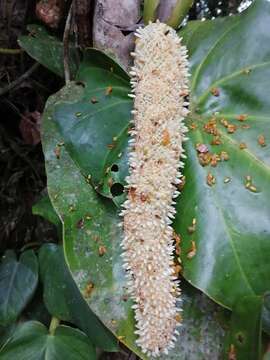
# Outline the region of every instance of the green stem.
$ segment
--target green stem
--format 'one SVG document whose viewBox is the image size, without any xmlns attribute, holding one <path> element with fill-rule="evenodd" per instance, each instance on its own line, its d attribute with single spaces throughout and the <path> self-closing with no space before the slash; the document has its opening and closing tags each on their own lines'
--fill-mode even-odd
<svg viewBox="0 0 270 360">
<path fill-rule="evenodd" d="M 178 0 L 173 9 L 170 16 L 166 21 L 167 25 L 168 25 L 175 29 L 179 27 L 181 24 L 183 20 L 188 13 L 189 10 L 193 3 L 193 0 Z"/>
<path fill-rule="evenodd" d="M 0 54 L 6 54 L 15 55 L 20 54 L 25 50 L 21 49 L 14 49 L 4 48 L 0 48 Z"/>
<path fill-rule="evenodd" d="M 49 328 L 49 333 L 52 335 L 54 335 L 56 329 L 60 323 L 60 320 L 58 318 L 54 317 L 52 317 Z"/>
<path fill-rule="evenodd" d="M 148 25 L 149 21 L 155 21 L 156 19 L 156 12 L 160 2 L 160 0 L 145 0 L 144 3 L 144 14 L 143 12 L 144 24 L 147 25 Z"/>
</svg>

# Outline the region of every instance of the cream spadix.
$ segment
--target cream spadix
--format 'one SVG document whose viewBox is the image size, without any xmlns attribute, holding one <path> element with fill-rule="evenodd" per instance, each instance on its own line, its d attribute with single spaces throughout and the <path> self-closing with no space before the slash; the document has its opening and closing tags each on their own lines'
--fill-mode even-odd
<svg viewBox="0 0 270 360">
<path fill-rule="evenodd" d="M 134 58 L 134 66 L 130 71 L 131 77 L 132 97 L 134 97 L 134 109 L 132 113 L 135 127 L 130 131 L 131 135 L 129 164 L 130 174 L 126 179 L 127 183 L 128 197 L 122 209 L 124 236 L 122 243 L 124 262 L 124 266 L 128 275 L 128 285 L 131 296 L 134 301 L 134 306 L 138 339 L 137 343 L 145 353 L 151 356 L 157 356 L 168 351 L 174 344 L 177 332 L 179 308 L 176 304 L 180 294 L 177 278 L 174 273 L 173 250 L 173 231 L 171 225 L 175 212 L 173 198 L 178 195 L 177 186 L 180 181 L 183 164 L 180 158 L 184 157 L 182 143 L 186 139 L 185 134 L 187 130 L 183 123 L 184 118 L 188 112 L 185 98 L 188 93 L 188 71 L 187 52 L 174 30 L 165 24 L 157 22 L 150 24 L 143 29 L 137 30 L 135 52 L 131 54 Z"/>
</svg>

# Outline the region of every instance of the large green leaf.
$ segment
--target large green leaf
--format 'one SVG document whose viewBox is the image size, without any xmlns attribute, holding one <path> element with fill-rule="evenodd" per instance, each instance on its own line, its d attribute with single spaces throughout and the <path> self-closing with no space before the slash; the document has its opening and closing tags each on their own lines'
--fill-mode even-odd
<svg viewBox="0 0 270 360">
<path fill-rule="evenodd" d="M 76 162 L 74 162 L 65 146 L 61 146 L 61 154 L 55 154 L 55 147 L 64 140 L 55 120 L 55 110 L 64 103 L 68 105 L 80 97 L 84 89 L 79 85 L 72 83 L 49 99 L 43 119 L 43 127 L 42 134 L 48 180 L 48 191 L 53 204 L 63 223 L 65 254 L 73 276 L 87 303 L 109 329 L 124 343 L 131 349 L 144 358 L 134 343 L 135 338 L 133 313 L 131 307 L 131 302 L 127 297 L 125 276 L 120 255 L 121 230 L 117 225 L 119 219 L 115 205 L 108 199 L 104 198 L 96 193 Z M 224 332 L 216 320 L 216 315 L 217 310 L 211 301 L 203 299 L 201 294 L 197 292 L 191 294 L 184 290 L 183 301 L 183 311 L 184 322 L 175 352 L 171 352 L 171 358 L 185 359 L 187 354 L 192 351 L 194 360 L 200 359 L 209 345 L 213 352 L 213 359 L 218 359 L 218 355 L 223 338 Z M 185 339 L 184 343 L 181 339 Z"/>
<path fill-rule="evenodd" d="M 270 248 L 270 187 L 270 150 L 269 141 L 270 119 L 270 102 L 268 94 L 268 80 L 270 73 L 270 49 L 268 45 L 270 38 L 270 3 L 266 0 L 257 0 L 247 11 L 238 16 L 206 22 L 191 23 L 183 33 L 190 57 L 192 77 L 191 84 L 191 114 L 187 124 L 192 128 L 194 123 L 197 128 L 189 132 L 190 140 L 187 144 L 188 160 L 185 170 L 186 184 L 177 208 L 175 228 L 183 236 L 183 251 L 184 275 L 192 284 L 201 289 L 216 301 L 230 308 L 241 296 L 259 295 L 270 289 L 270 264 L 269 260 Z M 218 162 L 217 167 L 200 165 L 196 148 L 197 143 L 205 144 L 211 154 L 220 154 L 222 150 L 228 154 L 230 160 Z M 210 145 L 214 137 L 205 130 L 212 131 L 216 125 L 222 145 Z M 196 255 L 192 257 L 188 255 L 193 240 L 196 246 Z M 196 231 L 188 231 L 188 226 L 192 224 L 192 219 L 196 219 Z M 238 128 L 231 126 L 226 128 L 223 124 L 227 125 L 222 118 Z M 266 147 L 263 143 L 261 135 L 265 135 Z M 216 179 L 215 185 L 211 180 L 211 174 Z M 210 187 L 206 180 L 209 173 Z M 214 119 L 211 126 L 208 119 Z M 247 148 L 241 149 L 245 143 Z"/>
<path fill-rule="evenodd" d="M 262 312 L 262 326 L 264 331 L 269 335 L 270 335 L 270 292 L 266 292 L 264 298 L 264 304 Z"/>
<path fill-rule="evenodd" d="M 57 75 L 64 77 L 63 54 L 63 45 L 61 41 L 47 32 L 47 30 L 40 25 L 32 24 L 27 27 L 29 34 L 27 35 L 20 36 L 18 42 L 19 44 L 30 56 Z M 75 47 L 72 43 L 69 47 L 69 63 L 71 75 L 75 76 L 77 69 L 78 56 L 76 53 Z"/>
<path fill-rule="evenodd" d="M 21 360 L 60 360 L 64 359 L 69 360 L 92 360 L 96 359 L 96 356 L 94 348 L 85 334 L 78 330 L 70 327 L 61 325 L 57 327 L 54 333 L 49 333 L 46 327 L 42 324 L 36 321 L 29 321 L 18 326 L 15 331 L 2 347 L 0 350 L 0 356 L 1 360 L 13 360 L 17 358 Z"/>
<path fill-rule="evenodd" d="M 116 184 L 123 183 L 128 172 L 127 165 L 127 133 L 129 125 L 130 116 L 129 112 L 132 107 L 132 102 L 128 96 L 129 84 L 129 79 L 125 72 L 111 59 L 95 49 L 86 52 L 77 77 L 78 82 L 84 86 L 78 98 L 72 100 L 68 103 L 62 102 L 56 105 L 53 116 L 62 139 L 73 160 L 79 167 L 84 176 L 92 182 L 96 190 L 108 197 L 118 200 L 117 195 L 121 194 Z"/>
<path fill-rule="evenodd" d="M 263 298 L 258 296 L 248 296 L 240 299 L 234 306 L 232 315 L 230 331 L 228 335 L 225 358 L 233 359 L 233 354 L 237 360 L 250 360 L 261 359 L 261 317 Z"/>
<path fill-rule="evenodd" d="M 38 281 L 38 263 L 35 254 L 32 250 L 28 250 L 21 254 L 19 261 L 13 251 L 7 251 L 3 257 L 0 266 L 0 322 L 2 326 L 9 324 L 14 321 L 25 307 L 33 295 L 36 289 Z"/>
<path fill-rule="evenodd" d="M 0 326 L 0 348 L 12 335 L 16 329 L 17 325 L 16 323 L 13 323 L 7 326 Z"/>
<path fill-rule="evenodd" d="M 268 96 L 268 84 L 270 57 L 269 39 L 270 5 L 266 0 L 258 0 L 244 13 L 237 16 L 205 22 L 194 22 L 187 26 L 183 33 L 184 39 L 189 50 L 192 76 L 191 83 L 191 115 L 187 121 L 191 128 L 198 127 L 190 132 L 190 140 L 186 145 L 188 156 L 185 172 L 187 180 L 183 194 L 178 201 L 175 228 L 183 237 L 185 276 L 189 281 L 220 303 L 230 308 L 239 297 L 244 295 L 261 294 L 270 288 L 269 272 L 270 264 L 268 260 L 270 227 L 269 183 L 270 177 L 270 157 L 267 133 L 270 104 Z M 86 85 L 79 97 L 68 104 L 62 102 L 55 107 L 54 118 L 60 133 L 72 158 L 86 178 L 89 174 L 98 192 L 110 197 L 121 192 L 127 170 L 127 140 L 126 131 L 128 126 L 130 103 L 127 97 L 128 85 L 122 70 L 109 59 L 102 61 L 98 52 L 92 51 L 81 67 L 77 78 Z M 198 142 L 207 145 L 210 155 L 228 154 L 230 160 L 218 162 L 217 167 L 200 165 L 196 148 Z M 211 145 L 214 136 L 206 132 L 205 124 L 209 132 L 218 131 L 222 145 Z M 190 235 L 187 229 L 193 218 L 197 219 L 195 232 Z M 208 185 L 206 179 L 209 173 L 217 180 L 213 187 Z M 192 258 L 188 255 L 193 240 L 196 245 L 196 255 Z M 229 128 L 224 127 L 221 123 L 222 118 L 229 122 Z M 264 146 L 261 134 L 266 136 L 266 146 Z M 211 126 L 208 121 L 215 116 Z M 116 203 L 123 199 L 115 197 Z M 109 86 L 113 92 L 108 93 Z M 93 98 L 99 102 L 92 103 Z"/>
<path fill-rule="evenodd" d="M 34 204 L 32 208 L 32 212 L 34 215 L 38 215 L 43 217 L 52 223 L 58 228 L 62 227 L 61 226 L 61 222 L 52 205 L 48 195 L 44 195 L 38 202 Z"/>
<path fill-rule="evenodd" d="M 92 312 L 80 293 L 75 283 L 65 262 L 62 247 L 54 244 L 46 244 L 39 250 L 39 257 L 41 278 L 44 290 L 43 295 L 46 306 L 52 315 L 62 320 L 68 321 L 80 327 L 89 337 L 95 345 L 107 351 L 114 351 L 118 350 L 117 342 L 113 336 L 101 322 Z"/>
</svg>

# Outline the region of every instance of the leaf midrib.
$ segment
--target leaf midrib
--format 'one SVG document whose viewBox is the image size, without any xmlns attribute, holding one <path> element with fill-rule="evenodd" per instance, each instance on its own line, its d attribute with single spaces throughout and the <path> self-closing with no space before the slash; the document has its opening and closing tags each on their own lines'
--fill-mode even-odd
<svg viewBox="0 0 270 360">
<path fill-rule="evenodd" d="M 128 88 L 124 86 L 112 86 L 112 93 L 114 89 L 116 89 L 124 92 L 125 94 L 126 95 L 128 91 Z M 87 92 L 89 93 L 86 94 L 90 95 L 89 94 L 97 92 L 104 90 L 107 90 L 108 88 L 108 86 L 104 87 L 102 87 L 93 89 Z"/>
<path fill-rule="evenodd" d="M 255 164 L 256 165 L 260 164 L 259 165 L 261 169 L 263 169 L 270 177 L 270 167 L 259 158 L 247 148 L 242 151 L 243 156 L 244 155 L 248 155 L 252 160 Z M 227 134 L 221 129 L 219 127 L 219 131 L 222 137 L 226 139 L 229 142 L 235 147 L 239 148 L 239 143 L 232 138 L 232 137 Z M 189 119 L 195 119 L 204 123 L 206 119 L 207 121 L 207 116 L 206 116 L 195 114 L 191 112 L 189 116 Z M 219 113 L 216 117 L 235 117 L 239 115 L 240 114 L 223 114 Z M 200 129 L 196 130 L 202 135 Z M 203 142 L 203 136 L 199 139 Z M 270 121 L 270 117 L 269 115 L 268 121 Z M 258 116 L 257 118 L 255 114 L 254 117 L 258 119 Z M 249 118 L 253 118 L 250 115 Z M 267 118 L 264 119 L 267 120 Z"/>
<path fill-rule="evenodd" d="M 248 157 L 252 158 L 252 162 L 255 162 L 256 165 L 259 165 L 260 168 L 266 171 L 266 172 L 270 177 L 270 167 L 266 164 L 253 153 L 247 148 L 242 151 L 243 156 L 246 155 L 248 155 Z M 239 146 L 240 145 L 223 131 L 224 130 L 219 129 L 220 132 L 222 136 L 223 137 L 234 146 L 238 148 Z"/>
<path fill-rule="evenodd" d="M 114 72 L 113 74 L 115 79 L 116 77 L 121 82 L 126 84 L 128 90 L 129 84 L 129 80 L 126 78 L 121 77 L 121 75 L 117 74 Z M 93 69 L 95 69 L 99 71 L 101 70 L 105 72 L 106 74 L 110 74 L 111 76 L 112 72 L 102 67 L 94 66 L 93 65 L 88 68 Z M 124 72 L 125 70 L 121 68 Z M 119 64 L 116 65 L 120 66 Z M 80 73 L 79 74 L 80 76 Z"/>
<path fill-rule="evenodd" d="M 269 65 L 270 65 L 270 61 L 260 63 L 251 65 L 247 65 L 244 67 L 228 75 L 222 77 L 212 83 L 202 94 L 197 100 L 196 105 L 197 106 L 203 102 L 207 97 L 211 95 L 211 88 L 213 88 L 225 83 L 229 80 L 244 74 L 242 73 L 247 69 L 252 70 Z"/>
<path fill-rule="evenodd" d="M 270 120 L 270 113 L 268 117 L 267 116 L 263 116 L 254 114 L 248 114 L 247 120 L 253 120 L 251 121 L 258 120 L 260 122 L 269 122 Z M 232 118 L 236 119 L 239 115 L 239 112 L 238 114 L 234 113 L 224 113 L 218 112 L 220 113 L 213 115 L 217 118 Z M 206 114 L 205 115 L 206 117 Z"/>
<path fill-rule="evenodd" d="M 88 112 L 87 111 L 86 115 L 82 116 L 81 119 L 85 119 L 90 116 L 91 117 L 101 112 L 117 105 L 125 103 L 130 103 L 130 101 L 128 100 L 120 100 L 122 101 L 118 101 L 103 107 L 95 111 L 90 113 Z"/>
<path fill-rule="evenodd" d="M 226 37 L 238 24 L 239 26 L 239 18 L 241 17 L 236 18 L 236 17 L 233 19 L 238 19 L 235 24 L 234 24 L 228 29 L 224 32 L 222 34 L 215 42 L 209 50 L 203 59 L 197 67 L 194 73 L 193 79 L 191 83 L 190 93 L 191 92 L 192 94 L 196 85 L 197 85 L 196 82 L 203 66 L 208 58 L 215 49 L 217 47 L 224 37 Z"/>
</svg>

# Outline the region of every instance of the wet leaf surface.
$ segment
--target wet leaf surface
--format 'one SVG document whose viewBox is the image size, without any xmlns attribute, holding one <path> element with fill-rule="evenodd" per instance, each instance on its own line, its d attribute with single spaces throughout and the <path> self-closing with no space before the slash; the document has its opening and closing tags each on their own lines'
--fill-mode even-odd
<svg viewBox="0 0 270 360">
<path fill-rule="evenodd" d="M 269 258 L 270 212 L 269 198 L 270 164 L 270 147 L 260 145 L 257 139 L 263 133 L 266 139 L 270 128 L 270 105 L 267 88 L 270 69 L 270 51 L 268 45 L 270 14 L 270 3 L 263 0 L 258 0 L 245 12 L 238 16 L 199 23 L 195 22 L 190 24 L 183 33 L 184 39 L 189 51 L 192 75 L 191 84 L 191 115 L 186 124 L 192 129 L 189 133 L 190 141 L 186 145 L 188 159 L 185 170 L 186 182 L 183 193 L 177 205 L 175 228 L 183 237 L 183 253 L 187 254 L 191 241 L 195 241 L 197 251 L 192 260 L 183 254 L 184 270 L 184 275 L 192 284 L 201 289 L 217 302 L 229 308 L 243 296 L 262 294 L 270 288 L 269 274 L 270 268 Z M 227 160 L 221 159 L 214 164 L 201 164 L 196 147 L 197 143 L 206 144 L 211 156 L 215 155 L 221 158 L 223 153 L 227 153 Z M 196 231 L 189 235 L 186 229 L 192 218 L 196 218 Z M 207 177 L 210 172 L 216 180 L 212 187 L 207 182 Z M 219 89 L 219 95 L 215 97 L 211 91 L 214 87 Z M 212 145 L 219 138 L 221 145 Z M 240 143 L 245 143 L 247 148 L 241 149 Z"/>
<path fill-rule="evenodd" d="M 103 197 L 96 192 L 81 171 L 80 167 L 73 160 L 64 145 L 59 158 L 55 156 L 54 148 L 56 144 L 62 141 L 62 135 L 59 131 L 54 118 L 54 109 L 64 102 L 68 104 L 74 100 L 74 96 L 80 97 L 83 90 L 80 86 L 73 83 L 49 99 L 44 117 L 43 128 L 43 145 L 46 158 L 46 163 L 48 178 L 48 191 L 54 207 L 63 223 L 65 255 L 75 281 L 88 305 L 102 321 L 118 338 L 122 342 L 132 350 L 144 358 L 135 344 L 134 325 L 133 313 L 131 307 L 132 303 L 127 296 L 125 274 L 122 268 L 122 261 L 120 254 L 121 229 L 116 225 L 119 223 L 118 210 L 111 200 Z M 178 350 L 170 355 L 179 358 L 179 349 L 185 354 L 194 349 L 194 359 L 200 359 L 201 354 L 205 352 L 210 342 L 213 353 L 213 359 L 217 359 L 224 334 L 222 327 L 217 322 L 214 314 L 217 310 L 211 301 L 207 300 L 207 306 L 202 306 L 201 295 L 194 290 L 194 294 L 184 293 L 183 315 L 185 319 L 179 338 Z M 187 346 L 180 341 L 184 336 L 187 340 Z M 100 253 L 101 246 L 106 250 Z M 203 336 L 198 335 L 201 331 Z"/>
</svg>

